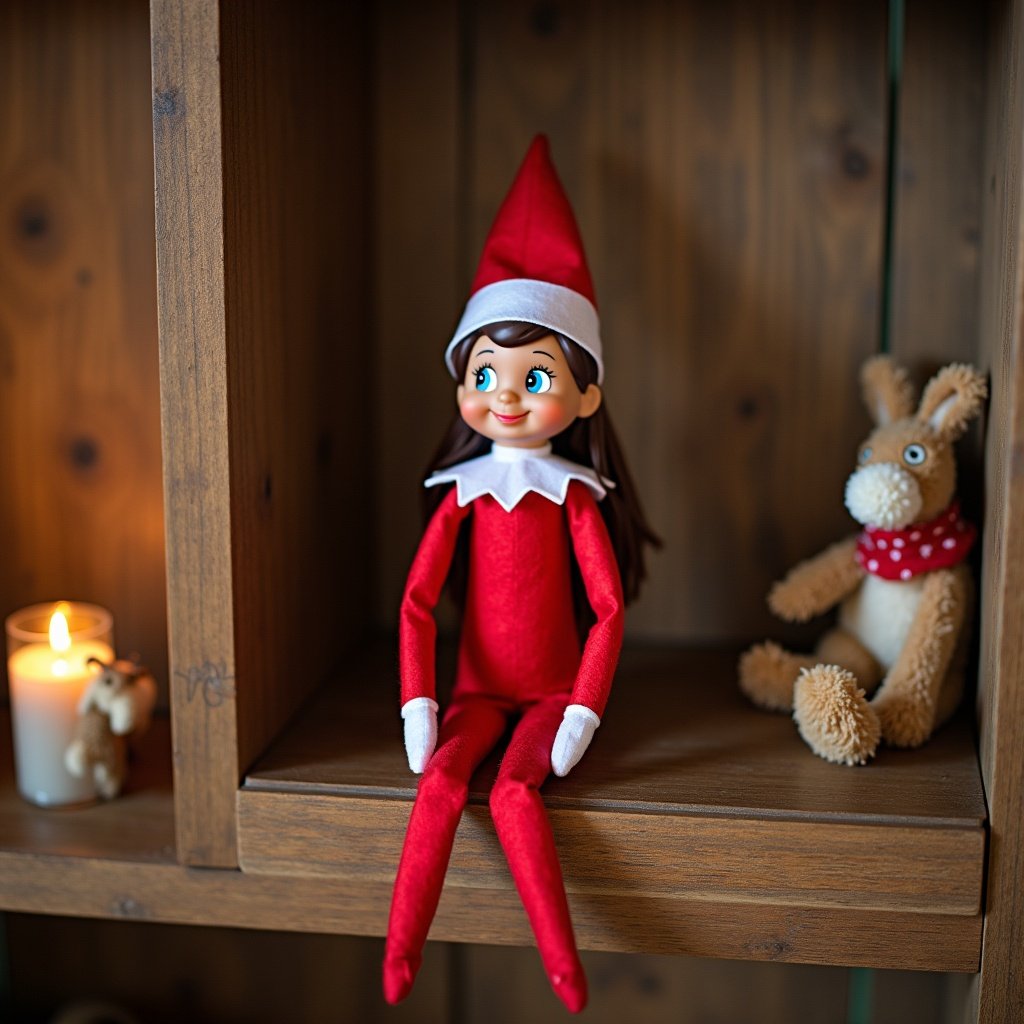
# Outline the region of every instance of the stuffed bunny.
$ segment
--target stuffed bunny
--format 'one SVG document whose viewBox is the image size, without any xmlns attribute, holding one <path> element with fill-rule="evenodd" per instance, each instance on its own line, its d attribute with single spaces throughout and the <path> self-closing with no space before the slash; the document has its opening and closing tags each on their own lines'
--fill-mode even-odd
<svg viewBox="0 0 1024 1024">
<path fill-rule="evenodd" d="M 156 695 L 156 683 L 147 670 L 131 661 L 117 660 L 109 664 L 91 657 L 90 662 L 101 669 L 86 689 L 78 706 L 79 715 L 73 740 L 65 752 L 65 766 L 76 778 L 91 773 L 100 796 L 108 800 L 117 796 L 123 785 L 127 767 L 127 734 L 141 735 L 148 727 Z"/>
<path fill-rule="evenodd" d="M 880 739 L 899 747 L 919 747 L 956 708 L 962 692 L 973 585 L 965 560 L 975 539 L 975 528 L 961 518 L 955 497 L 956 469 L 953 444 L 980 410 L 987 392 L 983 377 L 969 365 L 947 365 L 928 383 L 916 412 L 907 374 L 884 355 L 866 362 L 861 375 L 866 404 L 877 426 L 859 450 L 858 467 L 846 482 L 845 507 L 865 528 L 799 565 L 773 587 L 767 602 L 775 615 L 800 623 L 839 605 L 838 625 L 823 636 L 813 655 L 793 654 L 770 642 L 754 646 L 740 659 L 740 687 L 755 704 L 771 710 L 792 710 L 800 732 L 815 753 L 833 762 L 864 765 L 874 754 Z"/>
</svg>

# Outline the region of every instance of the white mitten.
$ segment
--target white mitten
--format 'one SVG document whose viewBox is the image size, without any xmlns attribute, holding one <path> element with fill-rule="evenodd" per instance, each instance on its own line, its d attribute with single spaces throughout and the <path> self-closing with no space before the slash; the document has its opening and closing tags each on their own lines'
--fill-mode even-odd
<svg viewBox="0 0 1024 1024">
<path fill-rule="evenodd" d="M 404 742 L 410 769 L 418 774 L 423 772 L 435 749 L 438 733 L 437 717 L 438 705 L 434 700 L 426 697 L 419 697 L 406 702 L 401 709 L 401 716 L 404 721 Z"/>
<path fill-rule="evenodd" d="M 551 753 L 551 761 L 552 769 L 557 776 L 564 777 L 579 761 L 586 751 L 600 722 L 599 715 L 584 705 L 572 704 L 566 707 L 563 718 L 555 738 Z"/>
</svg>

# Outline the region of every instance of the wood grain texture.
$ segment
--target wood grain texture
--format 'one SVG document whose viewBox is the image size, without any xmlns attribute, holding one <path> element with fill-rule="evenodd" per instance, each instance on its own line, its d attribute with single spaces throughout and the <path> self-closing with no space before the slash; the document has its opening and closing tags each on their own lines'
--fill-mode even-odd
<svg viewBox="0 0 1024 1024">
<path fill-rule="evenodd" d="M 360 10 L 349 5 L 307 5 L 299 17 L 277 4 L 179 6 L 156 4 L 153 17 L 154 87 L 166 461 L 171 582 L 178 814 L 182 860 L 225 867 L 236 863 L 231 805 L 240 770 L 257 756 L 311 689 L 354 643 L 368 617 L 370 504 L 365 498 L 372 451 L 360 443 L 369 415 L 367 336 L 369 322 L 366 211 L 370 167 L 365 52 L 368 33 Z M 330 129 L 301 112 L 327 97 L 335 97 Z"/>
<path fill-rule="evenodd" d="M 729 651 L 626 647 L 602 726 L 585 760 L 565 779 L 549 779 L 543 790 L 549 808 L 648 814 L 697 814 L 763 820 L 773 819 L 918 828 L 979 829 L 985 820 L 985 808 L 970 726 L 960 719 L 942 730 L 917 752 L 882 748 L 871 766 L 862 770 L 833 765 L 814 756 L 801 741 L 789 716 L 758 712 L 745 701 L 734 684 L 735 656 Z M 246 776 L 246 789 L 411 801 L 417 784 L 405 761 L 393 680 L 395 669 L 392 651 L 382 646 L 348 669 L 338 684 L 325 686 Z M 471 801 L 484 804 L 499 761 L 500 749 L 483 763 L 471 782 Z M 443 648 L 438 680 L 451 679 L 452 650 Z"/>
<path fill-rule="evenodd" d="M 428 14 L 390 5 L 380 19 L 378 110 L 381 164 L 377 273 L 387 420 L 382 432 L 381 621 L 390 626 L 417 530 L 418 480 L 451 412 L 451 389 L 439 362 L 449 328 L 460 311 L 485 234 L 532 134 L 544 129 L 578 215 L 596 279 L 609 369 L 608 396 L 653 522 L 668 544 L 654 561 L 650 588 L 629 619 L 632 634 L 706 641 L 780 630 L 763 605 L 768 585 L 781 570 L 849 527 L 840 501 L 847 456 L 866 427 L 854 384 L 856 367 L 876 347 L 884 184 L 884 5 L 778 4 L 688 5 L 597 3 L 532 4 L 524 1 L 469 7 L 455 26 L 447 4 Z M 420 156 L 426 116 L 434 145 Z"/>
<path fill-rule="evenodd" d="M 971 1009 L 983 1024 L 1006 1024 L 1024 1017 L 1024 973 L 1020 968 L 1020 952 L 1024 947 L 1024 767 L 1021 752 L 1021 724 L 1024 720 L 1024 599 L 1024 358 L 1021 351 L 1024 322 L 1024 221 L 1024 175 L 1022 167 L 1024 140 L 1024 3 L 1010 2 L 993 6 L 986 117 L 981 324 L 981 359 L 992 378 L 986 454 L 986 512 L 983 557 L 982 631 L 978 694 L 978 709 L 982 767 L 990 818 L 990 853 L 987 877 L 985 931 L 981 976 Z"/>
<path fill-rule="evenodd" d="M 167 652 L 154 237 L 152 208 L 153 162 L 148 96 L 149 56 L 146 4 L 137 0 L 66 3 L 15 1 L 0 7 L 0 321 L 0 525 L 6 539 L 0 581 L 0 618 L 29 603 L 79 598 L 111 609 L 120 651 L 138 651 L 159 679 L 162 704 L 167 702 Z"/>
<path fill-rule="evenodd" d="M 694 1024 L 756 1021 L 760 1024 L 833 1024 L 846 1018 L 847 970 L 784 964 L 742 963 L 640 955 L 627 957 L 603 953 L 583 953 L 582 960 L 587 973 L 590 997 L 586 1017 L 595 1024 L 620 1024 L 625 1021 L 641 1021 L 645 1024 Z M 551 990 L 534 950 L 473 946 L 464 949 L 464 1020 L 492 1024 L 514 1024 L 527 1020 L 546 1020 L 550 1015 Z M 925 1019 L 908 1016 L 903 1024 Z"/>
<path fill-rule="evenodd" d="M 297 8 L 267 0 L 248 4 L 220 4 L 220 42 L 229 458 L 239 766 L 244 768 L 263 751 L 302 701 L 362 637 L 370 611 L 373 448 L 365 441 L 373 415 L 369 235 L 371 144 L 368 85 L 369 29 L 361 4 L 304 3 Z M 329 100 L 330 118 L 318 116 Z"/>
<path fill-rule="evenodd" d="M 466 284 L 457 272 L 466 170 L 461 160 L 459 94 L 464 44 L 455 0 L 428 3 L 404 0 L 374 6 L 375 55 L 373 85 L 374 149 L 374 317 L 372 331 L 376 371 L 372 445 L 375 456 L 375 525 L 376 619 L 388 629 L 394 629 L 406 574 L 422 529 L 421 484 L 427 464 L 455 407 L 453 386 L 442 356 L 465 298 Z"/>
<path fill-rule="evenodd" d="M 401 828 L 377 828 L 361 840 L 395 845 L 386 855 L 360 856 L 357 844 L 355 877 L 343 877 L 339 870 L 320 877 L 268 875 L 190 868 L 174 863 L 171 833 L 173 818 L 166 731 L 154 734 L 124 799 L 76 813 L 53 814 L 28 806 L 16 796 L 9 750 L 0 760 L 0 909 L 33 913 L 363 935 L 383 935 Z M 665 827 L 672 815 L 618 812 L 604 820 L 631 819 L 617 836 L 592 834 L 606 871 L 619 875 L 601 889 L 570 883 L 574 920 L 584 948 L 629 952 L 679 953 L 744 959 L 898 967 L 923 970 L 973 970 L 977 967 L 981 920 L 979 914 L 939 913 L 931 903 L 920 912 L 852 906 L 792 906 L 792 892 L 773 902 L 765 890 L 749 901 L 724 892 L 721 882 L 728 870 L 712 851 L 702 871 L 708 891 L 683 891 L 694 879 L 666 887 L 666 867 L 657 864 L 635 823 L 647 818 Z M 458 865 L 472 850 L 461 837 L 452 884 L 448 886 L 432 933 L 433 939 L 504 944 L 532 944 L 524 914 L 509 881 L 493 869 L 496 842 L 483 851 L 482 870 L 470 888 L 457 884 Z M 944 832 L 971 831 L 967 826 L 909 824 L 909 812 L 893 822 L 863 820 L 846 826 L 850 835 L 867 830 L 932 833 L 945 846 Z M 769 837 L 810 828 L 808 820 L 747 819 L 737 813 L 735 820 Z M 562 842 L 582 843 L 581 814 L 565 804 L 553 811 Z M 664 897 L 641 886 L 626 888 L 629 874 L 660 873 Z M 629 838 L 629 872 L 608 864 L 609 846 Z M 470 837 L 487 832 L 486 811 L 476 800 L 467 819 Z M 920 870 L 941 888 L 962 883 L 936 876 L 935 863 L 924 860 Z M 868 870 L 878 863 L 878 852 L 861 848 L 858 862 Z M 691 834 L 705 844 L 717 833 L 694 826 Z M 820 902 L 836 895 L 803 892 L 794 898 Z M 274 827 L 278 837 L 293 827 L 287 814 Z M 373 801 L 407 812 L 407 800 Z M 811 841 L 799 855 L 815 861 L 817 844 Z M 299 834 L 317 824 L 312 816 L 295 826 Z M 348 833 L 336 841 L 342 851 L 354 841 Z M 956 771 L 945 770 L 945 784 L 953 788 Z M 783 869 L 762 862 L 764 876 Z M 962 871 L 975 873 L 980 853 Z M 284 794 L 263 792 L 248 796 L 276 798 Z M 357 803 L 319 795 L 314 800 Z M 365 720 L 354 732 L 364 735 Z"/>
<path fill-rule="evenodd" d="M 769 616 L 764 601 L 770 582 L 789 566 L 849 529 L 841 492 L 853 448 L 867 425 L 855 385 L 859 362 L 876 348 L 885 175 L 884 4 L 782 3 L 668 4 L 653 2 L 536 5 L 525 0 L 473 8 L 467 161 L 471 169 L 471 261 L 533 132 L 544 129 L 576 211 L 595 279 L 606 354 L 608 406 L 621 433 L 652 522 L 667 544 L 652 561 L 650 584 L 626 623 L 633 635 L 705 642 L 788 632 Z"/>
<path fill-rule="evenodd" d="M 14 1017 L 51 1020 L 59 1007 L 85 992 L 116 1002 L 151 1024 L 240 1021 L 246 1024 L 297 1024 L 398 1022 L 496 1024 L 549 1019 L 554 1011 L 553 997 L 535 949 L 428 942 L 413 994 L 397 1007 L 386 1006 L 379 993 L 378 980 L 382 946 L 378 939 L 146 924 L 121 921 L 59 919 L 13 913 L 5 918 Z M 591 996 L 586 1018 L 598 1024 L 637 1020 L 650 1024 L 697 1024 L 748 1021 L 755 1009 L 757 1024 L 831 1024 L 845 1017 L 850 972 L 841 968 L 647 955 L 583 952 Z M 945 1020 L 948 984 L 965 976 L 890 970 L 874 974 L 873 1024 L 933 1024 Z"/>
<path fill-rule="evenodd" d="M 174 807 L 171 786 L 171 745 L 169 721 L 158 717 L 133 754 L 125 787 L 118 799 L 82 808 L 53 812 L 30 805 L 19 794 L 16 786 L 9 714 L 5 710 L 0 716 L 0 850 L 28 857 L 98 857 L 124 863 L 175 863 Z"/>
<path fill-rule="evenodd" d="M 234 606 L 229 461 L 221 101 L 219 70 L 219 14 L 216 0 L 206 0 L 184 7 L 169 0 L 153 0 L 151 14 L 161 388 L 175 778 L 176 819 L 179 855 L 184 862 L 228 866 L 236 863 L 234 821 L 229 812 L 240 771 L 236 715 Z"/>
<path fill-rule="evenodd" d="M 981 202 L 987 14 L 984 5 L 946 1 L 910 0 L 906 3 L 896 158 L 892 268 L 891 351 L 896 358 L 922 376 L 951 361 L 972 361 L 977 356 Z"/>
<path fill-rule="evenodd" d="M 451 1024 L 451 1008 L 458 996 L 449 966 L 451 948 L 434 942 L 426 947 L 421 973 L 409 998 L 396 1008 L 384 1003 L 379 986 L 382 943 L 366 938 L 185 926 L 162 926 L 137 922 L 73 920 L 9 914 L 5 922 L 15 1020 L 54 1020 L 60 1007 L 87 994 L 92 998 L 109 1000 L 149 1024 L 327 1024 Z"/>
<path fill-rule="evenodd" d="M 850 988 L 855 982 L 849 970 L 774 963 L 715 961 L 637 954 L 630 956 L 584 952 L 582 959 L 587 972 L 590 995 L 586 1018 L 598 1024 L 640 1021 L 649 1024 L 703 1024 L 707 1022 L 773 1024 L 828 1024 L 858 1018 L 850 1009 Z M 547 1019 L 552 994 L 534 950 L 471 946 L 463 949 L 463 1020 L 496 1024 Z M 874 994 L 868 1005 L 871 1024 L 954 1024 L 947 1016 L 950 983 L 963 980 L 963 975 L 889 970 L 871 973 L 869 984 Z"/>
<path fill-rule="evenodd" d="M 585 894 L 570 898 L 577 939 L 583 949 L 722 957 L 735 959 L 887 967 L 915 970 L 976 971 L 982 918 L 852 909 L 789 907 L 760 903 L 704 902 L 653 897 Z M 388 883 L 261 875 L 162 864 L 132 864 L 86 858 L 36 857 L 0 852 L 0 904 L 5 910 L 73 916 L 339 934 L 384 935 L 391 889 Z M 503 889 L 449 889 L 443 894 L 430 936 L 433 940 L 532 946 L 532 935 L 515 891 Z"/>
<path fill-rule="evenodd" d="M 629 703 L 613 704 L 588 758 L 567 778 L 546 783 L 544 791 L 574 907 L 601 901 L 674 900 L 676 913 L 714 916 L 736 906 L 762 906 L 772 914 L 797 907 L 854 914 L 846 931 L 863 929 L 866 908 L 885 916 L 894 910 L 961 915 L 970 935 L 977 924 L 984 853 L 984 810 L 971 738 L 961 724 L 942 731 L 918 753 L 883 751 L 871 771 L 851 771 L 827 764 L 805 750 L 788 718 L 753 713 L 727 684 L 735 661 L 730 654 L 629 651 L 616 686 Z M 404 767 L 396 716 L 384 688 L 371 679 L 388 671 L 384 657 L 348 674 L 350 689 L 328 688 L 248 776 L 239 798 L 240 860 L 248 875 L 316 877 L 323 881 L 348 879 L 359 886 L 389 885 L 397 864 L 415 780 Z M 446 887 L 459 898 L 512 886 L 485 807 L 496 755 L 474 776 Z M 645 942 L 659 927 L 649 919 L 641 927 Z"/>
<path fill-rule="evenodd" d="M 850 825 L 553 809 L 548 811 L 569 893 L 627 896 L 636 893 L 693 900 L 736 900 L 798 906 L 871 908 L 974 916 L 979 913 L 984 845 L 983 830 L 912 829 L 880 825 Z M 354 881 L 393 881 L 410 809 L 406 802 L 348 797 L 321 797 L 242 791 L 239 796 L 239 853 L 241 868 L 250 873 L 350 878 Z M 446 882 L 449 887 L 498 889 L 512 883 L 487 810 L 475 804 L 464 812 Z"/>
</svg>

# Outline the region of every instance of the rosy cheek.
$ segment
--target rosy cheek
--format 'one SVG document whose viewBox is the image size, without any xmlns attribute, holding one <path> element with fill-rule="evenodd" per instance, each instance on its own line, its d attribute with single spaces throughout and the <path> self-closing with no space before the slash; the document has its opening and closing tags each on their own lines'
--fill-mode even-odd
<svg viewBox="0 0 1024 1024">
<path fill-rule="evenodd" d="M 566 403 L 554 400 L 538 404 L 535 410 L 536 421 L 538 425 L 555 432 L 559 432 L 571 423 L 575 417 L 570 406 Z"/>
<path fill-rule="evenodd" d="M 461 416 L 468 423 L 477 422 L 481 417 L 486 415 L 488 408 L 487 402 L 475 392 L 471 393 L 467 392 L 459 406 Z"/>
</svg>

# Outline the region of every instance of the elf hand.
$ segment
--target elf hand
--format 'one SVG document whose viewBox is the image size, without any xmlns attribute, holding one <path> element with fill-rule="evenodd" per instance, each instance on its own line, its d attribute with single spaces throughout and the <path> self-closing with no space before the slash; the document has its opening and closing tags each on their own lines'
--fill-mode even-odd
<svg viewBox="0 0 1024 1024">
<path fill-rule="evenodd" d="M 410 770 L 418 774 L 423 772 L 435 749 L 438 733 L 437 717 L 438 705 L 434 700 L 426 697 L 419 697 L 406 702 L 401 709 L 401 716 L 404 721 L 404 741 Z"/>
<path fill-rule="evenodd" d="M 600 724 L 600 719 L 595 712 L 583 705 L 571 704 L 566 709 L 554 741 L 551 753 L 551 768 L 557 776 L 564 777 L 579 761 L 587 750 L 596 729 Z"/>
</svg>

